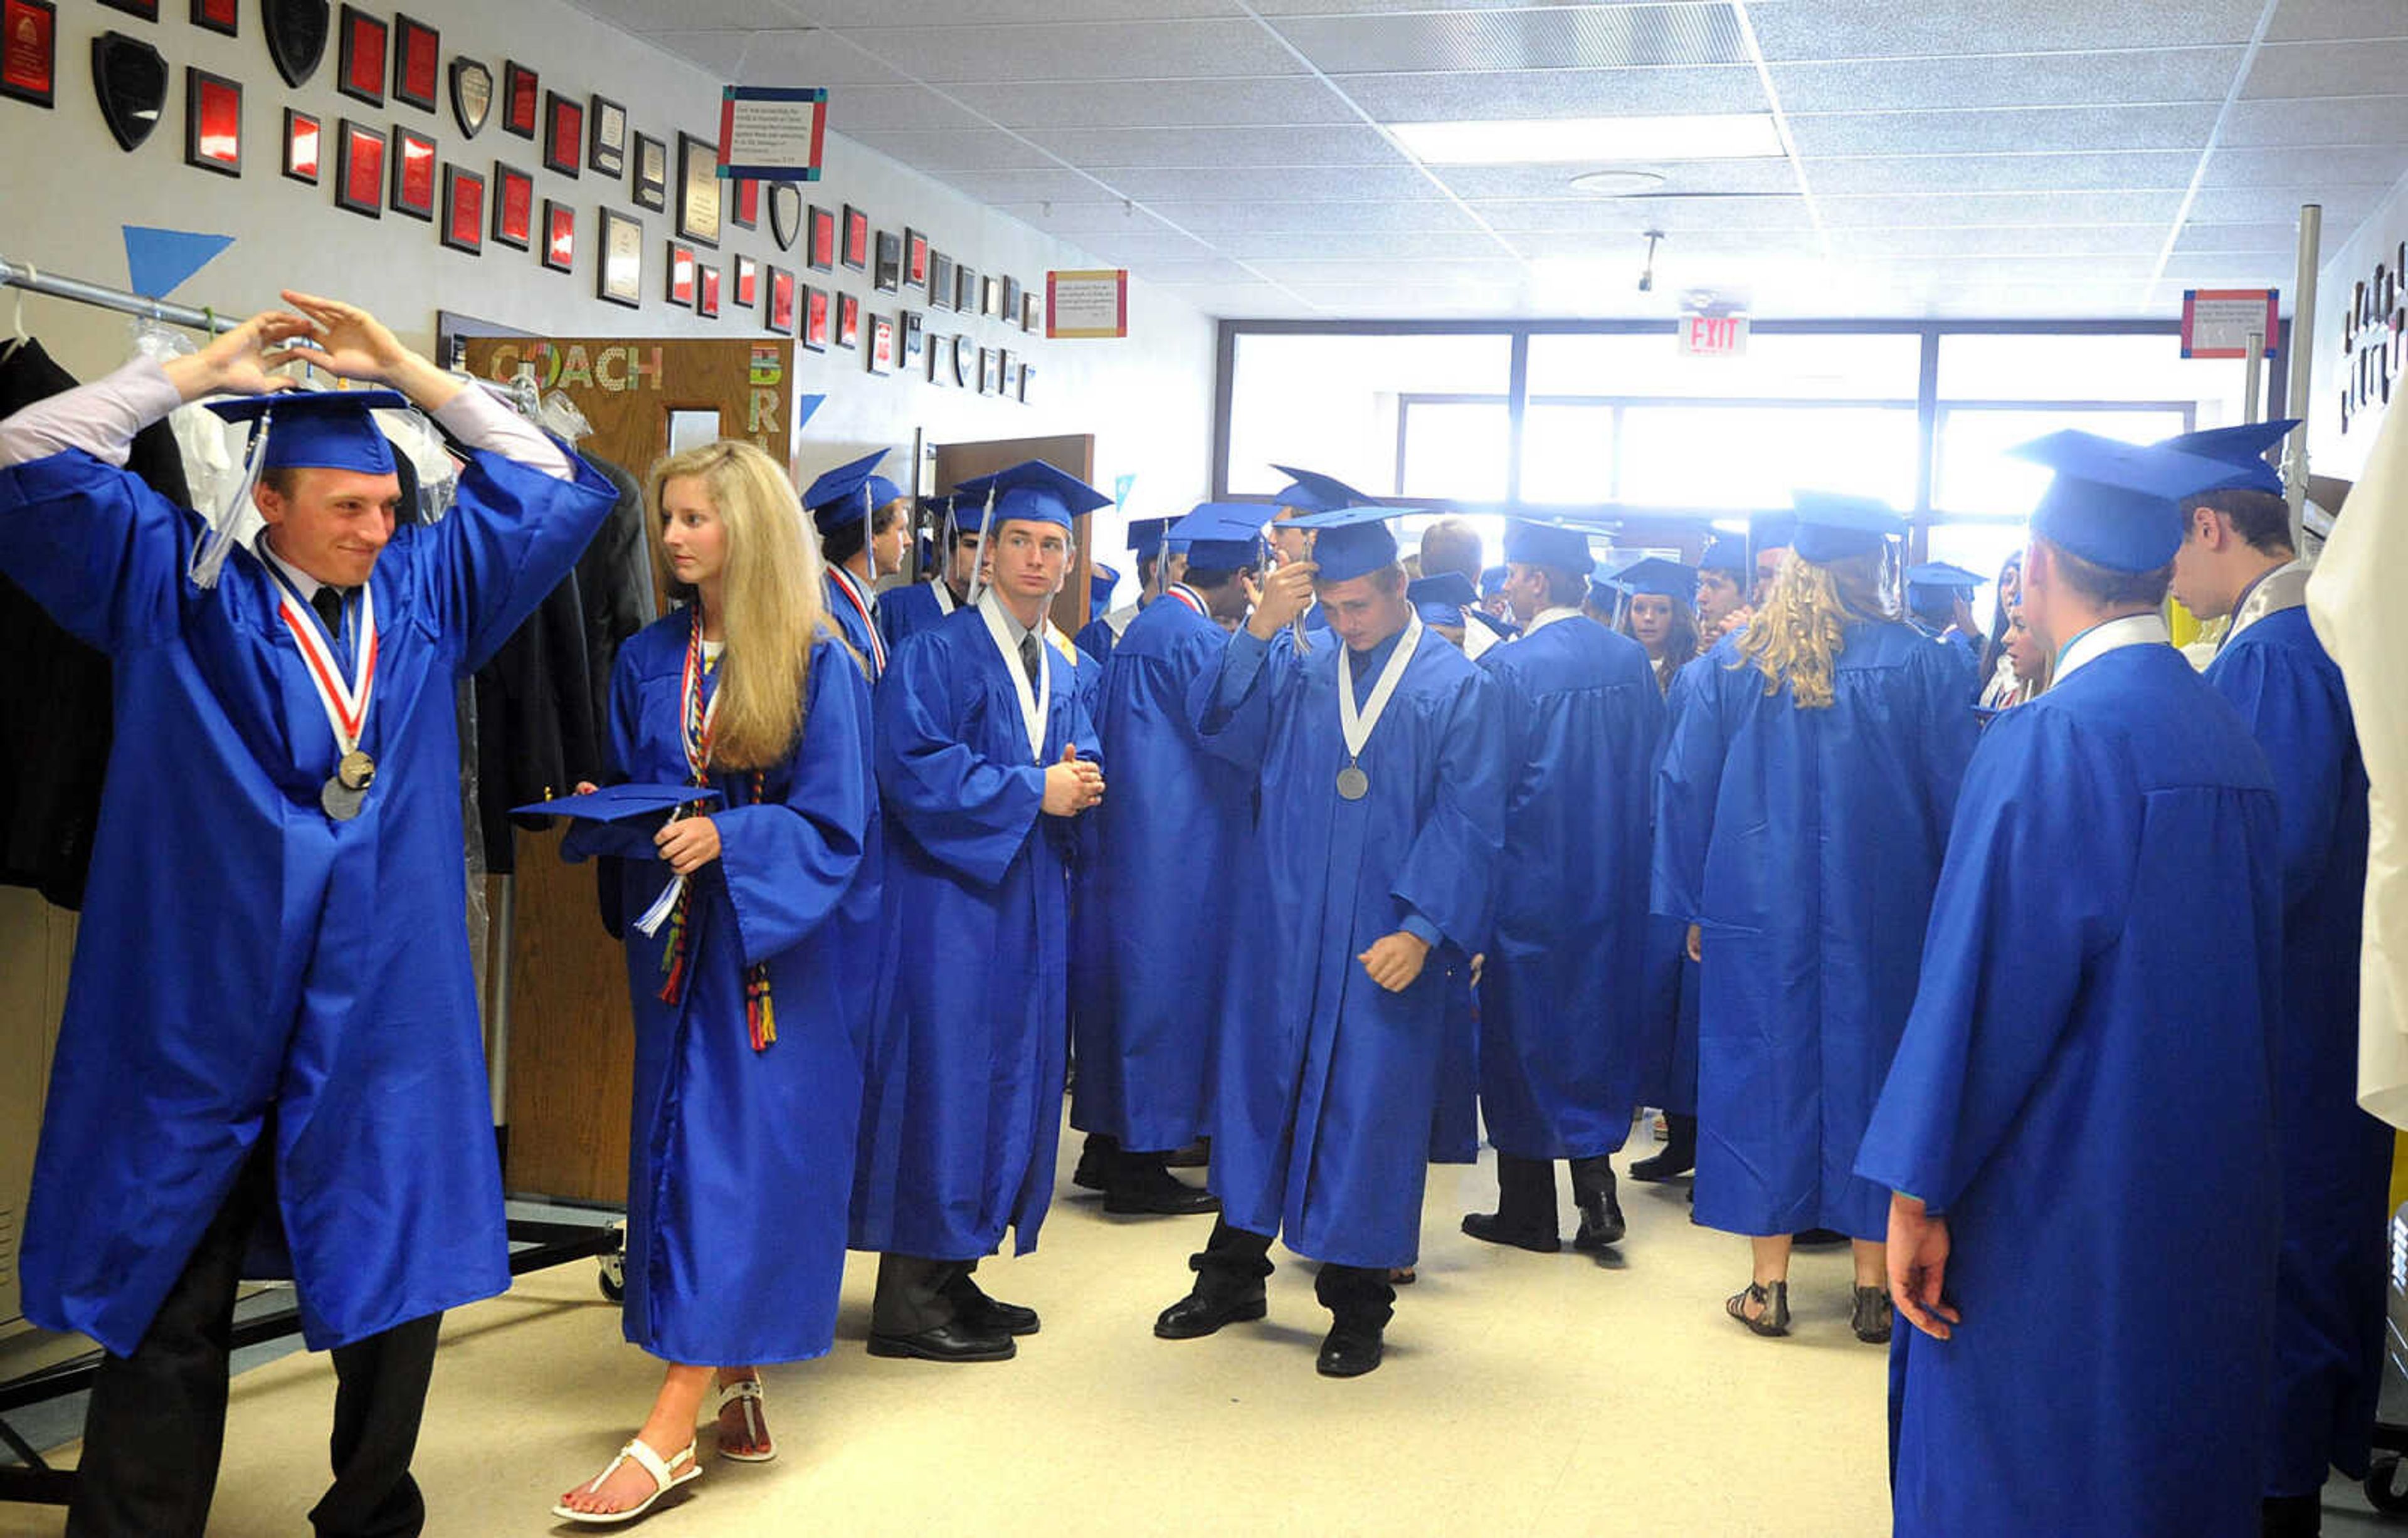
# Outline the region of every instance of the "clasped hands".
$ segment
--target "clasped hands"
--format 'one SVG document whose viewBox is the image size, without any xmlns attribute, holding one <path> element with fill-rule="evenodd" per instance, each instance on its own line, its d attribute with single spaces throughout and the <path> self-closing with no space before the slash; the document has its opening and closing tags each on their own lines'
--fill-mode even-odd
<svg viewBox="0 0 2408 1538">
<path fill-rule="evenodd" d="M 1070 817 L 1100 802 L 1105 792 L 1105 782 L 1098 764 L 1078 759 L 1075 745 L 1066 745 L 1061 762 L 1045 767 L 1042 812 L 1056 817 Z"/>
<path fill-rule="evenodd" d="M 401 344 L 389 329 L 359 306 L 293 291 L 280 291 L 292 309 L 266 310 L 253 316 L 193 354 L 169 360 L 162 366 L 185 402 L 215 394 L 258 395 L 294 390 L 297 382 L 275 370 L 303 362 L 347 380 L 380 383 L 400 391 L 423 410 L 437 410 L 461 390 L 461 382 Z"/>
</svg>

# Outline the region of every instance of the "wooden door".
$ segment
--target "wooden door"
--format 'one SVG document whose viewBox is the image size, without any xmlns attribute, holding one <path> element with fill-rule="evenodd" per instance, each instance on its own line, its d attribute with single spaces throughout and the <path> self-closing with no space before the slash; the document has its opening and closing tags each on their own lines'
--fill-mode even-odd
<svg viewBox="0 0 2408 1538">
<path fill-rule="evenodd" d="M 1036 459 L 1082 481 L 1091 483 L 1095 440 L 1092 434 L 1068 434 L 936 446 L 935 480 L 939 491 L 949 490 L 961 481 Z M 1052 606 L 1054 622 L 1072 636 L 1089 620 L 1090 573 L 1093 563 L 1089 518 L 1082 514 L 1074 520 L 1075 552 L 1072 567 Z"/>
<path fill-rule="evenodd" d="M 558 851 L 564 830 L 517 833 L 509 1016 L 506 1185 L 511 1191 L 614 1203 L 624 1201 L 632 1081 L 632 1024 L 624 949 L 599 924 L 594 867 L 563 865 Z M 669 446 L 672 418 L 687 412 L 718 412 L 720 434 L 752 440 L 791 468 L 795 447 L 792 398 L 794 343 L 773 341 L 626 338 L 565 339 L 470 338 L 466 343 L 467 369 L 479 377 L 507 381 L 530 363 L 541 387 L 567 392 L 594 428 L 580 449 L 627 469 L 638 481 Z"/>
</svg>

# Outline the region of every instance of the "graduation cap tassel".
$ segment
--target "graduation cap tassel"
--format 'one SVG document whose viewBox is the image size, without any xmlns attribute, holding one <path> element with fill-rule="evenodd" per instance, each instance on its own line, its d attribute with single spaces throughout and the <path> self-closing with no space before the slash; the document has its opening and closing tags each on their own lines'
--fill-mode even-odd
<svg viewBox="0 0 2408 1538">
<path fill-rule="evenodd" d="M 987 585 L 983 580 L 989 555 L 988 539 L 996 493 L 996 488 L 991 479 L 980 521 L 980 542 L 978 562 L 974 568 L 968 603 L 974 606 L 980 600 Z"/>
<path fill-rule="evenodd" d="M 233 546 L 241 510 L 250 498 L 259 479 L 266 437 L 266 423 L 264 419 L 253 427 L 246 446 L 242 473 L 231 496 L 220 505 L 206 533 L 194 549 L 187 573 L 196 587 L 206 590 L 217 586 L 228 549 Z"/>
</svg>

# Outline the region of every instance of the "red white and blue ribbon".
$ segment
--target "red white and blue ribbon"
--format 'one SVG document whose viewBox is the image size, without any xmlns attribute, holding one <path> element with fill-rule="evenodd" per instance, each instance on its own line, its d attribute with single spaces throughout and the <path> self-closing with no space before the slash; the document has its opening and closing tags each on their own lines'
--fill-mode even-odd
<svg viewBox="0 0 2408 1538">
<path fill-rule="evenodd" d="M 847 603 L 858 616 L 868 637 L 873 673 L 882 674 L 886 664 L 886 649 L 875 621 L 870 603 L 854 577 L 842 565 L 831 565 L 828 569 Z"/>
<path fill-rule="evenodd" d="M 268 564 L 279 591 L 279 614 L 304 657 L 313 686 L 337 740 L 338 759 L 357 749 L 372 698 L 379 647 L 371 587 L 359 588 L 359 622 L 352 676 L 347 685 L 335 654 L 312 610 L 299 599 L 288 582 Z"/>
</svg>

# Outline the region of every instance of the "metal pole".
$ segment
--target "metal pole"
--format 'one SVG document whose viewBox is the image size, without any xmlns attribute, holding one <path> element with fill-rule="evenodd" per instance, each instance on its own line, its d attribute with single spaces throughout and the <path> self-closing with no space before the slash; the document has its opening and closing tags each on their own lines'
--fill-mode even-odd
<svg viewBox="0 0 2408 1538">
<path fill-rule="evenodd" d="M 0 257 L 0 286 L 13 286 L 33 292 L 57 297 L 214 334 L 234 330 L 246 317 L 222 317 L 210 310 L 160 300 L 38 270 L 35 265 Z"/>
<path fill-rule="evenodd" d="M 2253 331 L 2248 334 L 2246 354 L 2246 374 L 2242 423 L 2253 424 L 2262 420 L 2261 397 L 2266 337 L 2262 332 Z"/>
<path fill-rule="evenodd" d="M 495 890 L 489 940 L 488 993 L 488 1057 L 492 1101 L 492 1121 L 497 1132 L 507 1129 L 511 988 L 515 921 L 515 876 L 506 875 L 495 877 Z"/>
<path fill-rule="evenodd" d="M 2322 207 L 2312 203 L 2301 207 L 2299 222 L 2299 249 L 2286 407 L 2301 421 L 2287 437 L 2283 465 L 2293 549 L 2303 549 L 2304 531 L 2302 525 L 2308 471 L 2308 421 L 2314 410 L 2310 398 L 2312 356 L 2314 348 Z"/>
</svg>

